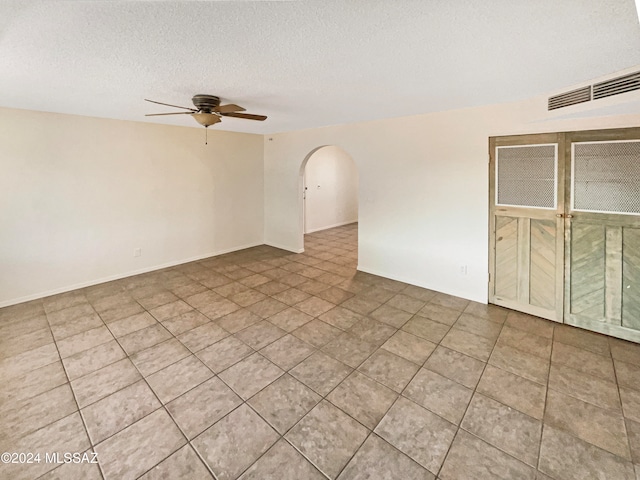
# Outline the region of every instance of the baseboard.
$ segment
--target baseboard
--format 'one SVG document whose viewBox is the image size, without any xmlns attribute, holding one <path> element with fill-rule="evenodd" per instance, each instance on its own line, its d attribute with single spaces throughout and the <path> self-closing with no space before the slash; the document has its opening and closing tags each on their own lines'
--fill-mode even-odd
<svg viewBox="0 0 640 480">
<path fill-rule="evenodd" d="M 363 266 L 359 264 L 356 270 L 366 273 L 398 281 L 423 288 L 458 297 L 484 304 L 488 304 L 488 299 L 469 298 L 468 296 L 454 291 L 443 291 L 430 285 L 427 285 L 422 282 L 406 277 L 395 275 L 391 275 L 385 272 Z"/>
<path fill-rule="evenodd" d="M 358 219 L 354 219 L 356 220 L 352 220 L 331 225 L 311 230 L 305 232 L 305 234 L 315 233 L 316 232 L 325 230 L 355 223 L 359 222 L 358 221 Z"/>
<path fill-rule="evenodd" d="M 298 254 L 304 252 L 304 248 L 300 249 L 292 249 L 291 247 L 278 244 L 274 242 L 265 242 L 265 245 L 269 246 L 294 253 Z"/>
<path fill-rule="evenodd" d="M 192 257 L 145 268 L 100 278 L 95 280 L 87 281 L 34 294 L 0 302 L 0 308 L 46 297 L 96 285 L 155 271 L 208 258 L 263 245 L 263 243 L 254 243 L 242 246 L 235 247 L 206 254 Z"/>
</svg>

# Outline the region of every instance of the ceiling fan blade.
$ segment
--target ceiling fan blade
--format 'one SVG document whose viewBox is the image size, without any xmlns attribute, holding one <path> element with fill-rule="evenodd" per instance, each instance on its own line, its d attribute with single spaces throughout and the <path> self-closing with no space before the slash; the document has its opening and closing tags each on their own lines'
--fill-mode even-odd
<svg viewBox="0 0 640 480">
<path fill-rule="evenodd" d="M 148 102 L 176 108 L 180 108 L 188 110 L 195 112 L 197 112 L 197 110 L 189 107 L 178 106 L 170 104 L 159 102 L 147 99 L 143 99 Z"/>
<path fill-rule="evenodd" d="M 242 112 L 246 110 L 244 108 L 234 104 L 228 104 L 226 105 L 218 105 L 220 106 L 214 108 L 214 111 L 220 113 L 225 113 Z"/>
<path fill-rule="evenodd" d="M 169 115 L 188 114 L 190 115 L 194 113 L 195 112 L 176 112 L 174 113 L 166 113 L 148 114 L 144 115 L 147 116 L 158 116 Z"/>
<path fill-rule="evenodd" d="M 267 119 L 267 116 L 261 115 L 252 114 L 238 113 L 221 113 L 221 115 L 229 117 L 233 117 L 252 120 L 263 121 Z"/>
</svg>

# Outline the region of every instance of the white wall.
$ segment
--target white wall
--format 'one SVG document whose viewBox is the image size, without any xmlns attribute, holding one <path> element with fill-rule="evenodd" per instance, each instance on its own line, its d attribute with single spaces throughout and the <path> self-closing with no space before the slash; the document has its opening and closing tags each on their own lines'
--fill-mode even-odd
<svg viewBox="0 0 640 480">
<path fill-rule="evenodd" d="M 164 266 L 263 243 L 263 136 L 209 130 L 209 145 L 204 145 L 204 129 L 179 127 L 0 108 L 0 306 Z M 142 248 L 142 256 L 133 258 L 135 248 Z"/>
<path fill-rule="evenodd" d="M 306 191 L 305 210 L 305 234 L 325 229 L 356 222 L 358 217 L 358 175 L 355 163 L 348 154 L 338 147 L 334 146 L 326 146 L 313 153 L 309 158 L 304 169 Z"/>
<path fill-rule="evenodd" d="M 365 271 L 482 302 L 487 302 L 488 260 L 488 137 L 498 135 L 622 127 L 640 125 L 640 115 L 601 116 L 589 117 L 588 106 L 578 107 L 555 113 L 546 112 L 546 96 L 516 103 L 490 106 L 272 135 L 265 142 L 265 243 L 294 251 L 302 251 L 301 224 L 301 198 L 299 169 L 306 156 L 318 146 L 333 145 L 342 147 L 358 165 L 360 194 L 359 215 L 359 269 Z M 559 118 L 574 111 L 586 118 Z M 636 102 L 640 93 L 624 94 Z M 467 265 L 467 275 L 460 274 L 461 265 Z M 607 104 L 606 100 L 597 104 L 599 108 Z"/>
</svg>

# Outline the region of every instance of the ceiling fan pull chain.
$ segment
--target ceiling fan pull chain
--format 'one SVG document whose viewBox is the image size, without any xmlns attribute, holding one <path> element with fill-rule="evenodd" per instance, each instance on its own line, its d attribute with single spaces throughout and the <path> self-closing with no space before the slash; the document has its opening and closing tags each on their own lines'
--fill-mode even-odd
<svg viewBox="0 0 640 480">
<path fill-rule="evenodd" d="M 209 128 L 205 127 L 205 145 L 209 144 L 208 143 L 208 129 Z"/>
</svg>

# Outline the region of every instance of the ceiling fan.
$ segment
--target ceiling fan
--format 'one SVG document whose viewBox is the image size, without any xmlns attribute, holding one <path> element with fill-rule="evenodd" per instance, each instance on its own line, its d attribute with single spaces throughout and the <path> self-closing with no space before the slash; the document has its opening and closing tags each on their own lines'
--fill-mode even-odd
<svg viewBox="0 0 640 480">
<path fill-rule="evenodd" d="M 261 121 L 265 120 L 268 116 L 243 113 L 239 113 L 245 111 L 244 108 L 234 104 L 221 105 L 220 98 L 216 96 L 203 94 L 198 94 L 193 96 L 192 101 L 196 108 L 178 106 L 147 99 L 145 101 L 171 107 L 184 109 L 188 111 L 180 112 L 148 114 L 144 116 L 156 116 L 169 115 L 188 114 L 192 116 L 195 120 L 206 128 L 214 124 L 221 122 L 223 116 Z"/>
</svg>

